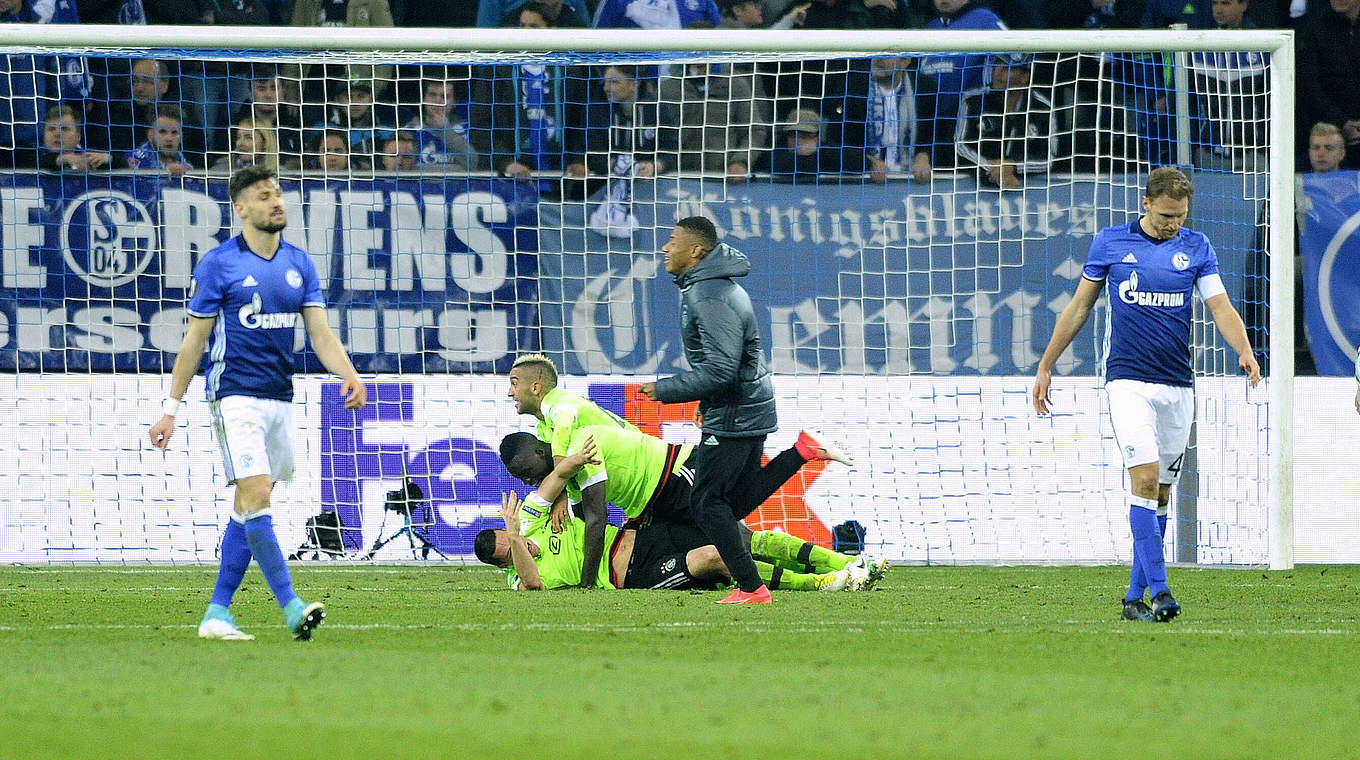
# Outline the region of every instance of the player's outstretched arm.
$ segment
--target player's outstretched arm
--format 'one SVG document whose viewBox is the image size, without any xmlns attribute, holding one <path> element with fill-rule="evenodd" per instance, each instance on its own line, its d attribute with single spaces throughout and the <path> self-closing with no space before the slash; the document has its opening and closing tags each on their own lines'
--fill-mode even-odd
<svg viewBox="0 0 1360 760">
<path fill-rule="evenodd" d="M 1221 293 L 1208 299 L 1205 303 L 1211 314 L 1220 333 L 1228 344 L 1238 353 L 1238 367 L 1247 373 L 1250 387 L 1254 387 L 1259 383 L 1261 376 L 1260 366 L 1256 359 L 1243 321 L 1226 294 Z"/>
<path fill-rule="evenodd" d="M 524 590 L 543 590 L 544 588 L 537 566 L 530 553 L 526 542 L 520 532 L 519 521 L 520 501 L 515 491 L 502 495 L 502 516 L 505 522 L 512 564 L 520 580 L 520 588 Z"/>
<path fill-rule="evenodd" d="M 536 494 L 545 502 L 550 504 L 555 502 L 567 484 L 585 464 L 600 464 L 593 437 L 587 435 L 579 451 L 557 460 L 553 471 L 548 474 L 536 488 Z M 556 529 L 560 531 L 560 525 Z"/>
<path fill-rule="evenodd" d="M 151 443 L 162 450 L 166 449 L 174 431 L 175 415 L 187 390 L 189 382 L 199 365 L 210 334 L 215 324 L 216 317 L 203 318 L 190 316 L 187 328 L 173 366 L 170 393 L 163 406 L 163 416 L 148 430 Z"/>
<path fill-rule="evenodd" d="M 1036 412 L 1041 415 L 1049 414 L 1049 394 L 1052 369 L 1089 318 L 1090 312 L 1099 296 L 1103 282 L 1081 278 L 1073 297 L 1060 314 L 1055 324 L 1053 333 L 1038 366 L 1031 399 Z"/>
<path fill-rule="evenodd" d="M 352 410 L 362 409 L 366 403 L 366 388 L 361 381 L 343 346 L 330 328 L 325 316 L 325 309 L 319 306 L 307 306 L 302 309 L 305 328 L 316 354 L 326 369 L 342 379 L 341 394 L 345 399 L 345 408 Z"/>
</svg>

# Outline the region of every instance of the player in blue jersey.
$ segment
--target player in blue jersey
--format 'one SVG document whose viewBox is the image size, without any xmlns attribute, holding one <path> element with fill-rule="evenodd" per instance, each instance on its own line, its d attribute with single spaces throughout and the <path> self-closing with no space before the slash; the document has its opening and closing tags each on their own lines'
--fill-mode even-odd
<svg viewBox="0 0 1360 760">
<path fill-rule="evenodd" d="M 1040 416 L 1049 413 L 1052 368 L 1087 320 L 1102 289 L 1108 294 L 1110 313 L 1104 342 L 1103 371 L 1113 430 L 1129 475 L 1131 502 L 1129 517 L 1133 538 L 1133 566 L 1121 616 L 1127 620 L 1167 622 L 1181 612 L 1168 586 L 1162 544 L 1171 487 L 1178 478 L 1194 414 L 1194 380 L 1189 346 L 1193 295 L 1197 291 L 1226 342 L 1238 353 L 1238 364 L 1254 388 L 1262 375 L 1242 320 L 1225 293 L 1214 248 L 1203 234 L 1184 228 L 1193 186 L 1181 171 L 1165 166 L 1150 172 L 1142 204 L 1145 213 L 1136 221 L 1101 230 L 1094 239 L 1075 295 L 1059 316 L 1038 369 L 1031 400 Z M 1151 592 L 1151 608 L 1142 600 L 1146 590 Z"/>
<path fill-rule="evenodd" d="M 328 325 L 318 276 L 307 252 L 280 239 L 286 221 L 282 192 L 273 171 L 259 165 L 236 171 L 229 183 L 230 200 L 243 222 L 243 232 L 207 253 L 196 266 L 190 291 L 188 326 L 173 368 L 170 395 L 163 404 L 163 416 L 149 430 L 152 444 L 164 450 L 174 432 L 175 417 L 211 334 L 207 395 L 229 485 L 235 484 L 234 510 L 222 541 L 219 574 L 210 604 L 199 627 L 200 638 L 244 641 L 254 637 L 238 629 L 228 607 L 253 557 L 258 563 L 296 640 L 307 640 L 326 615 L 322 603 L 307 604 L 297 597 L 268 512 L 273 483 L 292 478 L 291 408 L 295 326 L 300 316 L 321 364 L 343 379 L 341 391 L 347 409 L 358 410 L 366 404 L 366 391 L 344 349 Z"/>
</svg>

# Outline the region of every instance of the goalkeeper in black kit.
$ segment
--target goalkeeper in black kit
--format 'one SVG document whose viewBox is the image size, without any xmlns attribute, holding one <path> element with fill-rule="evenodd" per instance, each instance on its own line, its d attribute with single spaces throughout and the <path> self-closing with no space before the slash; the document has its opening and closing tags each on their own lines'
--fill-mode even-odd
<svg viewBox="0 0 1360 760">
<path fill-rule="evenodd" d="M 771 604 L 771 597 L 737 525 L 746 512 L 735 505 L 750 503 L 746 493 L 773 492 L 768 481 L 779 476 L 760 465 L 765 437 L 777 429 L 776 406 L 770 372 L 764 358 L 758 326 L 748 293 L 734 280 L 750 273 L 751 263 L 741 252 L 718 240 L 715 226 L 705 217 L 688 217 L 677 222 L 663 250 L 666 271 L 673 275 L 682 295 L 681 323 L 685 357 L 692 370 L 640 386 L 647 398 L 666 403 L 700 401 L 701 440 L 691 458 L 695 471 L 692 496 L 695 519 L 719 553 L 737 587 L 721 604 Z M 806 459 L 823 458 L 830 449 L 805 432 L 794 445 Z M 850 460 L 842 455 L 836 459 L 850 465 Z"/>
</svg>

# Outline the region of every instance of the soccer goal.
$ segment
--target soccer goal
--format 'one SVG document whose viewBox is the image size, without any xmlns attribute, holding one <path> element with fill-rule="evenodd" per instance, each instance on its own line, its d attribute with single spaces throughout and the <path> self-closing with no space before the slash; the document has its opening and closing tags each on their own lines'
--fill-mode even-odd
<svg viewBox="0 0 1360 760">
<path fill-rule="evenodd" d="M 287 239 L 307 249 L 318 268 L 333 325 L 370 387 L 370 407 L 348 413 L 299 332 L 294 478 L 274 490 L 280 542 L 307 546 L 323 511 L 329 537 L 311 556 L 407 559 L 468 557 L 477 529 L 499 525 L 499 494 L 517 488 L 496 459 L 501 436 L 533 427 L 507 400 L 505 374 L 517 354 L 543 351 L 556 362 L 563 384 L 670 441 L 693 441 L 692 408 L 658 406 L 639 397 L 636 385 L 683 369 L 678 295 L 659 253 L 676 219 L 704 214 L 753 264 L 743 283 L 755 303 L 778 394 L 780 430 L 767 441 L 773 454 L 809 426 L 841 441 L 857 460 L 854 469 L 813 463 L 751 517 L 752 527 L 780 529 L 830 544 L 862 527 L 865 551 L 904 563 L 1106 563 L 1128 561 L 1127 486 L 1100 389 L 1101 314 L 1083 332 L 1055 371 L 1052 417 L 1036 417 L 1028 401 L 1035 367 L 1058 314 L 1070 298 L 1095 231 L 1136 217 L 1148 169 L 1176 164 L 1196 183 L 1189 226 L 1207 233 L 1269 377 L 1253 390 L 1199 306 L 1193 339 L 1198 414 L 1166 541 L 1169 560 L 1210 564 L 1292 566 L 1293 182 L 1293 38 L 1289 32 L 794 32 L 538 30 L 280 29 L 5 25 L 0 31 L 15 169 L 0 177 L 0 370 L 0 562 L 199 562 L 212 560 L 231 501 L 198 378 L 168 453 L 145 440 L 166 391 L 197 259 L 240 229 L 225 189 L 231 170 L 250 163 L 277 166 L 288 205 Z M 408 476 L 424 500 L 392 505 Z"/>
</svg>

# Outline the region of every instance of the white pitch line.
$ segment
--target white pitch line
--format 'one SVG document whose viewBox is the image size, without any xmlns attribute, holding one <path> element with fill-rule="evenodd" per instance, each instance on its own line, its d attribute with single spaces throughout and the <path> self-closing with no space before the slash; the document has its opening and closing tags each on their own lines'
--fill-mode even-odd
<svg viewBox="0 0 1360 760">
<path fill-rule="evenodd" d="M 407 631 L 424 630 L 470 632 L 590 632 L 642 633 L 670 628 L 709 629 L 714 630 L 737 629 L 750 632 L 823 634 L 830 633 L 864 634 L 885 629 L 912 630 L 932 629 L 946 632 L 974 634 L 1000 634 L 1022 632 L 1019 625 L 995 626 L 953 627 L 943 621 L 838 621 L 819 624 L 782 625 L 739 620 L 725 621 L 665 621 L 651 624 L 617 625 L 602 623 L 511 623 L 399 624 L 381 623 L 361 624 L 327 623 L 325 630 L 396 630 Z M 1087 627 L 1076 624 L 1071 627 L 1071 633 L 1166 634 L 1180 635 L 1273 636 L 1357 636 L 1360 631 L 1334 628 L 1265 630 L 1192 628 L 1181 626 L 1141 626 L 1123 625 Z M 109 630 L 193 630 L 197 624 L 59 624 L 40 626 L 0 625 L 0 632 Z"/>
</svg>

